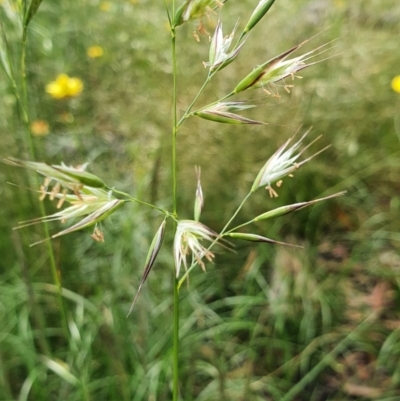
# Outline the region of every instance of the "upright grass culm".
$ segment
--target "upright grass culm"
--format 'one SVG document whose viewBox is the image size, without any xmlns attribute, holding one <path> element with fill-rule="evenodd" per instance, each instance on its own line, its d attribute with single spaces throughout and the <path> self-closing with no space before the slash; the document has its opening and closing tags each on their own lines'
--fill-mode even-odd
<svg viewBox="0 0 400 401">
<path fill-rule="evenodd" d="M 14 9 L 14 24 L 21 39 L 20 53 L 19 57 L 20 65 L 14 65 L 10 49 L 8 45 L 6 34 L 2 20 L 0 20 L 0 64 L 13 91 L 22 121 L 22 132 L 20 154 L 27 154 L 32 159 L 36 159 L 36 151 L 32 139 L 29 111 L 26 65 L 26 55 L 29 24 L 39 8 L 42 0 L 31 0 L 29 3 L 27 0 L 20 2 L 8 5 Z M 50 268 L 53 280 L 58 289 L 57 297 L 59 305 L 61 324 L 67 337 L 68 337 L 68 325 L 66 315 L 65 306 L 61 294 L 62 285 L 61 280 L 61 274 L 57 268 L 53 248 L 51 243 L 47 243 L 46 246 Z M 39 203 L 39 211 L 43 219 L 45 218 L 46 212 L 43 203 Z M 46 220 L 44 220 L 43 231 L 45 236 L 49 237 L 49 228 Z M 33 304 L 34 316 L 42 313 L 34 310 L 38 309 Z M 39 316 L 34 319 L 38 322 L 43 321 Z M 38 183 L 36 176 L 32 181 L 37 185 Z M 43 327 L 39 331 L 41 336 L 43 337 Z M 50 348 L 46 345 L 47 353 L 50 353 Z M 42 342 L 44 345 L 47 341 L 43 338 Z"/>
<path fill-rule="evenodd" d="M 155 262 L 163 243 L 166 226 L 170 224 L 174 233 L 172 252 L 174 263 L 171 274 L 173 284 L 172 353 L 172 401 L 180 400 L 180 321 L 180 289 L 192 270 L 199 265 L 205 271 L 205 264 L 215 259 L 214 248 L 232 250 L 234 246 L 230 241 L 237 240 L 283 245 L 291 245 L 248 231 L 248 227 L 254 223 L 282 216 L 322 201 L 343 195 L 343 191 L 320 199 L 295 203 L 269 210 L 244 223 L 233 226 L 233 222 L 249 198 L 261 188 L 265 188 L 271 198 L 277 197 L 283 179 L 294 174 L 301 166 L 326 149 L 315 151 L 312 155 L 302 159 L 303 154 L 318 138 L 307 145 L 303 145 L 309 130 L 291 145 L 292 138 L 286 141 L 261 167 L 246 195 L 231 216 L 223 225 L 223 229 L 217 232 L 200 222 L 204 201 L 199 167 L 196 168 L 197 184 L 195 196 L 193 219 L 184 218 L 178 209 L 178 194 L 183 190 L 178 184 L 178 164 L 177 143 L 180 127 L 191 117 L 196 116 L 217 123 L 243 125 L 247 130 L 249 125 L 263 125 L 267 123 L 240 116 L 237 112 L 257 107 L 243 100 L 225 101 L 239 93 L 258 89 L 266 96 L 280 97 L 279 91 L 281 87 L 288 93 L 293 85 L 286 84 L 286 79 L 294 80 L 298 72 L 316 63 L 306 63 L 322 46 L 293 58 L 287 59 L 307 42 L 306 40 L 268 61 L 261 60 L 259 66 L 248 66 L 254 69 L 235 85 L 231 85 L 232 90 L 207 104 L 194 110 L 197 102 L 213 78 L 238 58 L 252 31 L 261 21 L 274 4 L 274 0 L 261 0 L 252 12 L 236 42 L 234 40 L 240 24 L 236 24 L 231 33 L 224 38 L 222 27 L 222 9 L 234 3 L 217 0 L 189 0 L 178 6 L 175 0 L 171 2 L 164 1 L 171 39 L 171 61 L 172 67 L 171 151 L 169 163 L 171 171 L 171 209 L 165 209 L 137 198 L 117 189 L 86 170 L 87 165 L 73 167 L 20 160 L 11 157 L 5 160 L 8 164 L 33 170 L 45 177 L 43 184 L 38 186 L 41 200 L 45 198 L 55 202 L 59 212 L 21 223 L 19 228 L 41 222 L 45 224 L 56 219 L 65 222 L 70 219 L 79 219 L 68 228 L 50 236 L 45 227 L 45 239 L 31 245 L 46 241 L 55 282 L 61 298 L 61 283 L 57 274 L 49 239 L 56 238 L 93 225 L 92 239 L 104 243 L 104 234 L 99 223 L 127 203 L 134 203 L 151 209 L 160 214 L 160 226 L 155 234 L 146 258 L 144 272 L 130 308 L 126 311 L 128 316 L 133 312 L 137 297 Z M 176 43 L 177 36 L 181 31 L 180 26 L 194 20 L 198 25 L 198 34 L 205 34 L 202 18 L 218 18 L 215 31 L 210 41 L 209 60 L 203 64 L 208 70 L 203 84 L 182 115 L 178 117 L 178 65 Z M 35 160 L 35 154 L 30 135 L 25 67 L 25 51 L 28 25 L 42 2 L 33 0 L 29 3 L 23 2 L 23 25 L 21 66 L 22 97 L 15 82 L 4 32 L 0 52 L 3 68 L 19 104 L 26 127 L 26 141 L 30 146 L 30 157 Z M 53 97 L 63 97 L 55 82 L 47 90 Z M 83 386 L 82 393 L 85 399 L 90 399 L 87 388 Z M 60 300 L 60 309 L 65 321 L 65 313 Z M 60 79 L 64 81 L 69 77 L 63 75 Z M 74 376 L 73 384 L 80 383 Z M 46 365 L 53 366 L 47 358 Z M 74 88 L 79 92 L 83 87 Z"/>
</svg>

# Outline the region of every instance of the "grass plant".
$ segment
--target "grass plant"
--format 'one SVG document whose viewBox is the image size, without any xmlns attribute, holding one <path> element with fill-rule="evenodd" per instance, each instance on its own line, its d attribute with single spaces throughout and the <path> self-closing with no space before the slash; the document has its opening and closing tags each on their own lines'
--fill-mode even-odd
<svg viewBox="0 0 400 401">
<path fill-rule="evenodd" d="M 194 1 L 181 3 L 139 2 L 84 2 L 79 16 L 68 2 L 18 3 L 22 8 L 10 9 L 10 0 L 0 4 L 7 45 L 5 54 L 18 72 L 26 43 L 26 73 L 16 74 L 17 93 L 10 79 L 0 80 L 4 118 L 0 122 L 6 140 L 2 146 L 3 157 L 17 156 L 18 160 L 46 160 L 33 168 L 55 175 L 69 188 L 68 195 L 43 187 L 44 204 L 26 195 L 26 188 L 2 188 L 7 207 L 3 212 L 1 306 L 0 397 L 9 400 L 81 399 L 156 400 L 283 400 L 396 399 L 398 382 L 397 339 L 398 258 L 396 233 L 397 197 L 390 190 L 397 176 L 395 95 L 392 79 L 396 76 L 393 35 L 397 28 L 388 18 L 399 11 L 395 4 L 357 6 L 338 1 L 317 6 L 302 0 L 295 8 L 286 1 L 260 1 L 257 12 L 269 11 L 267 17 L 247 23 L 257 2 L 244 1 L 237 4 Z M 344 54 L 308 69 L 294 88 L 281 88 L 280 100 L 265 95 L 277 93 L 265 83 L 256 90 L 246 88 L 271 72 L 266 60 L 316 35 L 328 22 L 332 27 L 313 40 L 317 46 L 338 36 L 341 43 L 351 44 Z M 95 197 L 102 207 L 122 206 L 92 233 L 98 243 L 78 230 L 104 216 L 95 207 L 84 220 L 70 224 L 70 233 L 29 249 L 28 244 L 50 236 L 34 228 L 11 231 L 10 226 L 42 214 L 34 211 L 38 203 L 57 214 L 48 198 L 65 199 L 60 218 L 78 216 L 78 206 Z M 202 65 L 210 46 L 207 35 L 196 34 L 200 43 L 191 37 L 202 7 L 217 6 L 202 22 L 212 38 L 215 27 L 232 32 L 238 16 L 243 14 L 234 38 L 247 39 L 243 45 L 235 40 L 218 56 L 235 58 L 226 68 L 214 54 L 208 61 L 209 76 Z M 318 148 L 295 161 L 298 136 L 275 153 L 302 122 L 304 127 L 315 126 L 309 137 L 335 131 L 321 139 L 320 150 L 332 142 L 334 146 L 312 160 L 278 189 L 272 183 L 283 169 L 287 175 Z M 82 81 L 84 86 L 54 101 L 46 86 L 61 73 Z M 310 209 L 279 219 L 262 219 L 301 209 L 307 200 L 326 197 L 347 187 L 351 196 L 318 203 Z M 21 171 L 5 164 L 2 177 L 23 187 L 39 188 L 31 174 L 23 181 Z M 101 180 L 59 164 L 64 159 L 76 165 L 91 159 L 90 171 L 96 171 Z M 261 244 L 252 247 L 252 241 L 270 242 L 269 237 L 304 246 L 306 250 Z M 25 35 L 16 34 L 11 17 L 22 18 Z M 380 149 L 368 134 L 378 120 Z M 237 253 L 221 252 L 216 243 L 229 247 L 234 240 Z M 198 268 L 215 254 L 215 268 L 207 263 L 207 275 Z M 138 289 L 142 289 L 130 316 L 126 318 Z M 385 63 L 375 65 L 366 48 Z M 284 68 L 301 68 L 301 58 Z M 270 31 L 267 53 L 265 49 L 265 29 Z M 36 132 L 30 121 L 44 121 Z M 23 108 L 15 95 L 26 94 Z M 165 27 L 165 7 L 169 10 L 169 27 Z M 372 38 L 384 47 L 365 45 Z M 154 98 L 158 107 L 142 107 Z M 357 70 L 350 54 L 362 61 Z M 190 272 L 190 284 L 186 284 L 185 266 Z M 167 48 L 170 32 L 173 56 Z M 56 271 L 52 266 L 50 250 L 52 246 Z M 145 272 L 138 275 L 138 266 L 145 265 Z M 333 244 L 339 236 L 348 242 Z M 165 95 L 172 87 L 174 100 Z M 232 99 L 226 96 L 247 89 Z M 172 246 L 175 237 L 175 272 Z M 201 165 L 196 178 L 193 165 Z M 65 305 L 65 319 L 59 300 Z"/>
</svg>

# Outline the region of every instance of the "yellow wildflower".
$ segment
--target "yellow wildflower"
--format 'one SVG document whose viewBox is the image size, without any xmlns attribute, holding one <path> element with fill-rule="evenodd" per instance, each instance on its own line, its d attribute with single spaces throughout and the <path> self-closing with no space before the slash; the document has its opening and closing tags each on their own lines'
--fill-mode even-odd
<svg viewBox="0 0 400 401">
<path fill-rule="evenodd" d="M 392 90 L 398 93 L 400 93 L 400 75 L 398 75 L 394 77 L 391 82 L 391 86 Z"/>
<path fill-rule="evenodd" d="M 93 58 L 98 58 L 103 56 L 104 52 L 103 48 L 101 46 L 95 45 L 96 46 L 91 46 L 87 49 L 87 53 L 88 57 Z"/>
<path fill-rule="evenodd" d="M 111 7 L 111 2 L 107 1 L 102 1 L 99 6 L 100 10 L 103 11 L 109 11 Z"/>
<path fill-rule="evenodd" d="M 57 76 L 56 81 L 53 81 L 46 85 L 46 92 L 56 99 L 61 99 L 67 97 L 74 97 L 79 96 L 83 89 L 83 82 L 78 78 L 70 77 L 66 74 L 61 74 Z"/>
<path fill-rule="evenodd" d="M 49 134 L 49 125 L 47 121 L 41 120 L 33 120 L 30 126 L 32 134 L 32 135 L 37 136 L 45 136 Z"/>
</svg>

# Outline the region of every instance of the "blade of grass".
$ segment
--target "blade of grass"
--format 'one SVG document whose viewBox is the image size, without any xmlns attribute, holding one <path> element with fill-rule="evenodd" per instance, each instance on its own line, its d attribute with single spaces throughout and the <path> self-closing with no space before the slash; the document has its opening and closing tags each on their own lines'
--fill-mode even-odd
<svg viewBox="0 0 400 401">
<path fill-rule="evenodd" d="M 282 397 L 280 401 L 291 401 L 309 384 L 328 366 L 330 365 L 331 361 L 337 357 L 339 353 L 343 351 L 356 336 L 358 334 L 367 328 L 376 318 L 376 314 L 374 313 L 370 315 L 344 338 L 327 354 L 323 357 L 319 363 L 318 363 L 307 373 Z"/>
</svg>

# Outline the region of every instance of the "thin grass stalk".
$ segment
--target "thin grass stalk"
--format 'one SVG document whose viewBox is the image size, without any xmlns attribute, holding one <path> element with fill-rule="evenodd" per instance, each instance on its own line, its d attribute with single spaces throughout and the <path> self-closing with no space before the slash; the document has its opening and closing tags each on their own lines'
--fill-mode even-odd
<svg viewBox="0 0 400 401">
<path fill-rule="evenodd" d="M 178 128 L 182 125 L 184 121 L 192 115 L 197 111 L 202 110 L 200 109 L 195 111 L 195 112 L 191 112 L 196 102 L 212 78 L 219 70 L 220 69 L 216 69 L 216 70 L 207 76 L 207 78 L 200 89 L 191 103 L 180 119 L 177 124 L 177 128 Z M 216 101 L 209 104 L 208 106 L 211 106 L 220 102 L 232 96 L 233 94 L 232 92 L 219 99 Z"/>
<path fill-rule="evenodd" d="M 172 401 L 178 401 L 179 391 L 179 309 L 180 311 L 179 304 L 179 279 L 176 277 L 174 277 L 174 304 L 173 327 L 173 396 Z"/>
<path fill-rule="evenodd" d="M 118 190 L 114 188 L 107 187 L 107 189 L 108 189 L 115 193 L 123 196 L 129 199 L 129 201 L 143 205 L 159 211 L 162 213 L 171 217 L 171 214 L 167 211 L 152 204 L 138 199 L 133 197 L 126 193 L 122 191 Z"/>
<path fill-rule="evenodd" d="M 35 160 L 36 158 L 35 150 L 31 135 L 30 122 L 28 111 L 28 97 L 26 73 L 26 56 L 27 34 L 27 27 L 24 25 L 22 37 L 22 43 L 20 63 L 21 76 L 22 98 L 19 103 L 24 124 L 24 140 L 26 145 L 27 145 L 31 160 Z M 67 338 L 69 337 L 69 333 L 65 307 L 61 293 L 62 291 L 62 285 L 60 275 L 57 270 L 52 243 L 48 241 L 46 244 L 46 250 L 48 255 L 52 277 L 54 283 L 58 289 L 57 298 L 59 304 L 61 321 L 62 326 Z M 45 217 L 46 213 L 43 202 L 39 202 L 39 209 L 41 217 Z M 50 235 L 48 224 L 45 222 L 43 226 L 45 236 L 47 239 Z M 35 184 L 39 187 L 39 181 L 37 176 L 35 174 Z"/>
<path fill-rule="evenodd" d="M 174 25 L 170 22 L 171 34 L 172 66 L 173 70 L 172 106 L 173 110 L 172 123 L 172 170 L 173 212 L 176 218 L 177 210 L 177 173 L 176 150 L 177 124 L 177 71 L 176 48 L 176 30 Z M 173 269 L 173 284 L 174 288 L 173 297 L 173 360 L 173 392 L 172 401 L 178 401 L 179 393 L 179 281 L 175 274 L 175 269 Z M 172 0 L 172 16 L 175 16 L 175 0 Z M 174 220 L 174 235 L 177 225 Z"/>
<path fill-rule="evenodd" d="M 222 63 L 218 68 L 213 71 L 209 71 L 209 74 L 208 74 L 206 79 L 196 95 L 180 119 L 177 124 L 177 129 L 181 126 L 185 119 L 186 119 L 191 115 L 195 113 L 191 113 L 191 111 L 193 107 L 204 90 L 215 74 L 221 69 L 222 65 Z M 220 99 L 210 105 L 219 103 L 220 102 L 233 95 L 233 93 L 229 93 L 229 94 Z"/>
<path fill-rule="evenodd" d="M 171 26 L 171 41 L 172 53 L 173 75 L 173 84 L 172 105 L 173 109 L 172 111 L 173 115 L 172 124 L 172 175 L 173 197 L 173 212 L 176 216 L 177 210 L 177 174 L 176 151 L 177 123 L 177 82 L 176 49 L 176 32 L 175 27 Z"/>
<path fill-rule="evenodd" d="M 226 231 L 229 226 L 238 214 L 246 202 L 252 194 L 250 191 L 242 201 L 234 213 L 225 225 L 221 231 L 219 235 L 212 244 L 213 245 L 219 240 Z"/>
<path fill-rule="evenodd" d="M 204 90 L 210 81 L 212 77 L 212 75 L 208 75 L 207 79 L 204 82 L 202 86 L 185 112 L 181 118 L 178 123 L 178 127 L 183 123 L 185 119 L 189 117 L 191 111 L 194 105 Z"/>
</svg>

